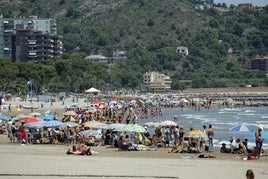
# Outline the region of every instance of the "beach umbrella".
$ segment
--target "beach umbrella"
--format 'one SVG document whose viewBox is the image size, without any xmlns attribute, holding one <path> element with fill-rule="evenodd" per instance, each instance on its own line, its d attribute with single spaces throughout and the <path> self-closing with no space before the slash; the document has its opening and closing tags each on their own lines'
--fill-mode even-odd
<svg viewBox="0 0 268 179">
<path fill-rule="evenodd" d="M 255 132 L 251 132 L 251 133 L 248 137 L 247 135 L 247 139 L 251 140 L 255 140 Z M 264 131 L 266 132 L 261 132 L 262 139 L 263 138 L 265 138 L 263 139 L 268 140 L 268 132 Z"/>
<path fill-rule="evenodd" d="M 40 116 L 42 115 L 38 112 L 33 112 L 28 115 L 32 116 Z"/>
<path fill-rule="evenodd" d="M 135 132 L 144 133 L 146 131 L 144 127 L 137 124 L 126 124 L 128 125 L 121 127 L 123 128 L 118 129 L 114 129 L 113 131 L 126 132 Z"/>
<path fill-rule="evenodd" d="M 148 122 L 144 124 L 145 126 L 152 127 L 159 127 L 160 125 L 160 123 L 158 122 Z"/>
<path fill-rule="evenodd" d="M 74 122 L 69 121 L 67 122 L 63 122 L 60 127 L 65 128 L 68 126 L 72 128 L 76 127 L 77 125 L 78 127 L 78 124 Z"/>
<path fill-rule="evenodd" d="M 66 111 L 63 115 L 68 116 L 76 116 L 77 114 L 75 111 L 71 110 L 70 111 Z"/>
<path fill-rule="evenodd" d="M 94 130 L 90 129 L 91 130 L 86 130 L 79 132 L 79 136 L 80 135 L 87 137 L 90 136 L 94 136 L 99 138 L 100 134 L 101 135 L 99 131 L 98 130 Z"/>
<path fill-rule="evenodd" d="M 107 129 L 108 125 L 109 124 L 103 123 L 99 125 L 98 128 L 99 129 Z"/>
<path fill-rule="evenodd" d="M 18 121 L 24 118 L 31 117 L 33 117 L 28 115 L 23 114 L 19 114 L 11 119 L 13 120 L 11 121 Z"/>
<path fill-rule="evenodd" d="M 9 121 L 9 117 L 3 114 L 0 114 L 0 119 L 4 121 Z"/>
<path fill-rule="evenodd" d="M 66 116 L 68 117 L 64 117 L 62 120 L 62 122 L 75 122 L 76 120 L 77 119 L 72 116 Z"/>
<path fill-rule="evenodd" d="M 238 124 L 230 128 L 231 131 L 240 132 L 253 132 L 255 130 L 251 125 L 244 123 L 240 124 Z"/>
<path fill-rule="evenodd" d="M 97 106 L 98 106 L 102 103 L 104 103 L 100 100 L 97 100 L 93 101 L 92 105 Z"/>
<path fill-rule="evenodd" d="M 109 124 L 107 127 L 107 129 L 111 129 L 115 131 L 119 131 L 122 127 L 126 126 L 126 124 L 120 123 L 111 123 L 113 124 Z"/>
<path fill-rule="evenodd" d="M 165 121 L 160 122 L 160 126 L 165 126 L 165 127 L 169 126 L 169 127 L 173 126 L 177 126 L 177 123 L 173 121 L 169 120 L 165 120 Z"/>
<path fill-rule="evenodd" d="M 43 126 L 43 122 L 45 121 L 38 121 L 40 122 L 32 123 L 28 123 L 26 124 L 26 128 L 31 129 L 36 129 L 44 127 Z"/>
<path fill-rule="evenodd" d="M 44 127 L 53 127 L 51 128 L 60 127 L 62 124 L 62 122 L 56 120 L 53 120 L 49 121 L 45 121 L 42 123 Z"/>
<path fill-rule="evenodd" d="M 22 121 L 23 121 L 27 124 L 33 124 L 38 122 L 42 120 L 41 119 L 34 117 L 26 117 L 28 118 L 23 118 Z"/>
<path fill-rule="evenodd" d="M 188 132 L 185 134 L 189 137 L 198 138 L 205 138 L 203 139 L 208 140 L 208 136 L 207 135 L 204 131 L 200 130 L 193 130 Z"/>
<path fill-rule="evenodd" d="M 103 124 L 103 123 L 93 120 L 91 121 L 89 121 L 84 123 L 84 127 L 94 128 L 98 128 L 99 126 Z"/>
<path fill-rule="evenodd" d="M 57 115 L 51 114 L 45 114 L 39 117 L 45 121 L 58 120 L 59 120 L 59 117 Z"/>
</svg>

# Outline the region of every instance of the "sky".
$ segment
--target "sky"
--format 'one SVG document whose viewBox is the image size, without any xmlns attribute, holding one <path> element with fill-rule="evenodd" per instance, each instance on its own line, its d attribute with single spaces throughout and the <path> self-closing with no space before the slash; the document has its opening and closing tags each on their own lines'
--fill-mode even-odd
<svg viewBox="0 0 268 179">
<path fill-rule="evenodd" d="M 263 6 L 268 5 L 268 0 L 214 0 L 214 3 L 222 3 L 224 2 L 228 5 L 232 4 L 237 5 L 243 3 L 251 3 L 255 6 Z"/>
</svg>

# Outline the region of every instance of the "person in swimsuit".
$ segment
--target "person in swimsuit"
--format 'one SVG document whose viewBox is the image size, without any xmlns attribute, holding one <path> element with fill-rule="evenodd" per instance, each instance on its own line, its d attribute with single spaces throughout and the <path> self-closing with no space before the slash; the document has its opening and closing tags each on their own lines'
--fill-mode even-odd
<svg viewBox="0 0 268 179">
<path fill-rule="evenodd" d="M 213 145 L 214 131 L 211 124 L 209 124 L 209 128 L 207 132 L 207 133 L 209 140 L 209 149 L 211 152 Z"/>
<path fill-rule="evenodd" d="M 255 133 L 256 150 L 255 155 L 255 159 L 259 159 L 261 154 L 262 145 L 263 139 L 261 134 L 262 130 L 262 128 L 258 128 L 256 132 Z"/>
</svg>

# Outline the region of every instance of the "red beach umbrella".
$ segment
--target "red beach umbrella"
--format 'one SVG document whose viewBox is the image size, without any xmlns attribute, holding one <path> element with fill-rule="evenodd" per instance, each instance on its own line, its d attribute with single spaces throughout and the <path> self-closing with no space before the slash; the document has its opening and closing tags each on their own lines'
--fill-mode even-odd
<svg viewBox="0 0 268 179">
<path fill-rule="evenodd" d="M 28 118 L 23 118 L 23 120 L 21 121 L 23 121 L 27 124 L 32 124 L 36 123 L 40 121 L 40 119 L 35 117 L 30 117 Z"/>
</svg>

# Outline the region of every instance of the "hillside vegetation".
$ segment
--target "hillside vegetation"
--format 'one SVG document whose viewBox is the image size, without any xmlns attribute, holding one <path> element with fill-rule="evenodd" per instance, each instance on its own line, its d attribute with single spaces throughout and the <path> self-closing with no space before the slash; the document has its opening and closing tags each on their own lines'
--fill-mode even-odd
<svg viewBox="0 0 268 179">
<path fill-rule="evenodd" d="M 204 10 L 197 7 L 193 0 L 103 0 L 19 0 L 2 0 L 0 4 L 0 10 L 4 17 L 26 17 L 32 15 L 36 15 L 41 18 L 53 17 L 57 19 L 58 29 L 58 34 L 63 36 L 63 40 L 65 51 L 61 58 L 51 60 L 46 64 L 40 64 L 33 62 L 24 64 L 18 63 L 9 63 L 9 59 L 1 61 L 0 71 L 2 79 L 2 88 L 9 89 L 16 78 L 26 88 L 26 81 L 30 79 L 36 81 L 35 89 L 39 92 L 44 88 L 54 92 L 64 91 L 73 91 L 80 92 L 89 87 L 94 86 L 104 90 L 109 88 L 111 90 L 123 88 L 144 90 L 142 83 L 142 75 L 147 71 L 157 71 L 172 76 L 172 89 L 183 89 L 187 87 L 181 80 L 192 80 L 191 86 L 195 88 L 206 87 L 227 87 L 244 86 L 250 84 L 254 86 L 268 86 L 266 72 L 250 70 L 250 59 L 256 55 L 268 55 L 268 6 L 261 10 L 240 11 L 221 7 L 212 7 L 203 6 Z M 85 56 L 92 54 L 101 54 L 110 58 L 114 50 L 127 50 L 127 59 L 113 64 L 93 64 L 84 60 Z M 180 46 L 186 46 L 189 50 L 189 55 L 185 57 L 179 55 L 175 50 Z M 16 70 L 9 70 L 5 68 L 7 64 Z"/>
</svg>

